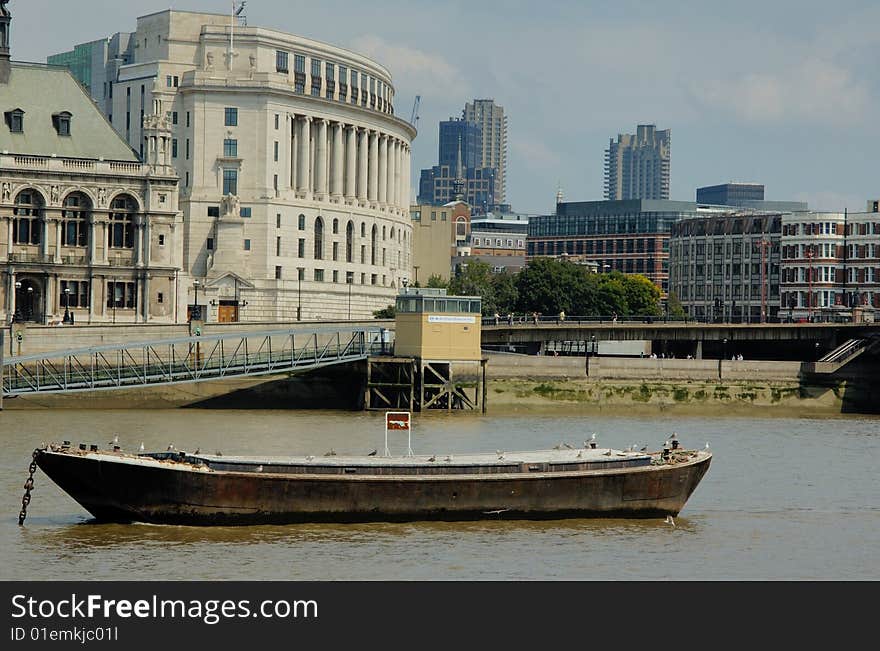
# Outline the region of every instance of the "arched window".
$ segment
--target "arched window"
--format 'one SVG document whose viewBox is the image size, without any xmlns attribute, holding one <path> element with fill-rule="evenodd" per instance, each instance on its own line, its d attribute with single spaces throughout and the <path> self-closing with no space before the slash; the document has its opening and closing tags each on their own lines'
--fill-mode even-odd
<svg viewBox="0 0 880 651">
<path fill-rule="evenodd" d="M 378 231 L 377 225 L 373 225 L 371 235 L 371 265 L 376 265 L 377 263 Z"/>
<path fill-rule="evenodd" d="M 384 242 L 387 238 L 386 237 L 387 230 L 386 232 L 386 226 L 383 225 L 382 230 L 382 238 Z"/>
<path fill-rule="evenodd" d="M 336 218 L 334 218 L 332 224 L 332 230 L 333 234 L 338 234 L 339 232 L 339 220 Z"/>
<path fill-rule="evenodd" d="M 324 240 L 324 224 L 323 220 L 320 216 L 316 218 L 314 228 L 314 260 L 323 260 Z"/>
<path fill-rule="evenodd" d="M 361 225 L 361 237 L 364 238 L 366 237 L 366 225 L 364 221 Z"/>
<path fill-rule="evenodd" d="M 349 221 L 346 228 L 346 262 L 353 262 L 353 250 L 354 228 L 353 222 Z"/>
<path fill-rule="evenodd" d="M 37 245 L 41 243 L 42 237 L 43 208 L 44 204 L 41 195 L 33 190 L 24 190 L 17 195 L 13 211 L 14 217 L 14 223 L 13 242 L 19 244 L 28 244 Z"/>
<path fill-rule="evenodd" d="M 392 226 L 390 230 L 390 238 L 393 242 L 395 238 L 395 228 Z"/>
<path fill-rule="evenodd" d="M 456 218 L 456 235 L 459 237 L 465 237 L 467 233 L 466 234 L 467 226 L 466 219 L 462 217 Z"/>
<path fill-rule="evenodd" d="M 138 206 L 129 195 L 120 195 L 113 200 L 110 211 L 110 222 L 108 226 L 108 248 L 123 248 L 130 249 L 134 247 L 135 215 Z"/>
<path fill-rule="evenodd" d="M 88 245 L 89 229 L 89 218 L 91 210 L 91 201 L 86 195 L 80 192 L 73 192 L 65 197 L 63 204 L 62 221 L 63 221 L 62 242 L 63 246 L 74 246 L 83 247 Z"/>
</svg>

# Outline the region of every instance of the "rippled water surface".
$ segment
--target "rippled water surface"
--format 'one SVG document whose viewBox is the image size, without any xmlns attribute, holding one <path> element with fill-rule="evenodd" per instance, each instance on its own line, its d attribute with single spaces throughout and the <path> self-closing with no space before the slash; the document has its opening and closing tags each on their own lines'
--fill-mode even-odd
<svg viewBox="0 0 880 651">
<path fill-rule="evenodd" d="M 165 449 L 170 442 L 179 449 L 266 454 L 321 454 L 333 447 L 339 454 L 362 454 L 383 445 L 382 414 L 341 412 L 157 410 L 84 411 L 0 411 L 0 564 L 3 580 L 131 579 L 450 580 L 527 579 L 812 579 L 877 580 L 880 574 L 880 480 L 880 419 L 611 418 L 540 414 L 498 416 L 467 414 L 416 416 L 413 445 L 417 454 L 549 448 L 564 440 L 576 445 L 596 431 L 601 445 L 620 447 L 648 443 L 654 449 L 674 430 L 686 446 L 702 447 L 708 441 L 715 456 L 709 471 L 672 527 L 661 520 L 574 520 L 523 522 L 489 519 L 483 522 L 331 525 L 210 528 L 94 524 L 86 512 L 39 471 L 25 528 L 17 526 L 17 519 L 31 451 L 43 441 L 95 442 L 105 446 L 117 432 L 125 448 Z"/>
</svg>

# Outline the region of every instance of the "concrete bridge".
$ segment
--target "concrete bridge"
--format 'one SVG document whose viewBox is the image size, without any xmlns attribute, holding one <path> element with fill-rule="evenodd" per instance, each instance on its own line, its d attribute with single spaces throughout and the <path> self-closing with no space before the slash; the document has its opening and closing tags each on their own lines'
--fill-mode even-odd
<svg viewBox="0 0 880 651">
<path fill-rule="evenodd" d="M 671 353 L 678 357 L 691 356 L 698 359 L 705 357 L 725 358 L 732 354 L 747 352 L 752 359 L 788 359 L 814 362 L 850 341 L 880 336 L 880 323 L 791 323 L 747 324 L 646 321 L 596 321 L 574 317 L 560 321 L 556 319 L 495 324 L 493 320 L 485 320 L 482 329 L 482 344 L 489 349 L 509 349 L 536 354 L 541 354 L 549 343 L 580 342 L 582 350 L 590 351 L 593 344 L 604 341 L 650 341 L 655 352 Z"/>
</svg>

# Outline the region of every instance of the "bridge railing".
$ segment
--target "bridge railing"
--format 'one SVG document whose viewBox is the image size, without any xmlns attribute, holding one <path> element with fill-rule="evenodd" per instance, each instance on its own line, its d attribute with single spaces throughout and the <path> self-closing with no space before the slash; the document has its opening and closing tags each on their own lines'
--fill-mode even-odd
<svg viewBox="0 0 880 651">
<path fill-rule="evenodd" d="M 82 391 L 118 388 L 151 384 L 168 384 L 208 380 L 231 376 L 262 375 L 357 360 L 384 350 L 381 329 L 362 329 L 342 330 L 320 329 L 315 331 L 278 331 L 200 336 L 113 346 L 102 346 L 48 354 L 8 358 L 2 368 L 2 387 L 5 395 L 41 392 Z"/>
</svg>

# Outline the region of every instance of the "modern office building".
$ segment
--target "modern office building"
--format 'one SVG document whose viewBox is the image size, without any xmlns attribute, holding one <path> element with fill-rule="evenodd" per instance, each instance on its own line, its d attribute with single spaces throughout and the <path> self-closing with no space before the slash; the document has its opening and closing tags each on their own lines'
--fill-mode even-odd
<svg viewBox="0 0 880 651">
<path fill-rule="evenodd" d="M 763 201 L 765 189 L 764 184 L 752 183 L 737 183 L 731 182 L 718 185 L 701 187 L 696 189 L 696 201 L 701 204 L 735 206 L 742 206 L 744 201 Z"/>
<path fill-rule="evenodd" d="M 782 222 L 782 249 L 781 316 L 795 320 L 848 320 L 853 318 L 853 308 L 874 309 L 880 308 L 880 213 L 822 213 L 815 212 L 784 215 Z"/>
<path fill-rule="evenodd" d="M 542 256 L 557 257 L 561 255 L 576 256 L 585 263 L 595 263 L 600 271 L 615 271 L 645 275 L 665 292 L 667 291 L 669 258 L 668 243 L 673 224 L 682 219 L 698 216 L 697 204 L 690 202 L 648 200 L 621 201 L 559 202 L 555 214 L 531 217 L 529 221 L 527 244 L 527 260 Z"/>
<path fill-rule="evenodd" d="M 476 167 L 494 169 L 495 183 L 494 199 L 499 205 L 507 202 L 508 129 L 508 120 L 503 107 L 495 103 L 494 99 L 475 99 L 465 105 L 462 116 L 465 121 L 477 124 L 481 131 L 481 157 Z"/>
<path fill-rule="evenodd" d="M 671 130 L 657 130 L 655 125 L 637 125 L 636 134 L 618 134 L 616 143 L 612 138 L 605 153 L 605 200 L 629 200 L 634 199 L 657 200 L 668 200 L 670 191 L 671 141 Z"/>
<path fill-rule="evenodd" d="M 418 204 L 440 206 L 459 199 L 467 202 L 472 208 L 474 214 L 485 214 L 496 205 L 496 183 L 495 170 L 489 167 L 477 168 L 459 168 L 443 165 L 421 170 L 419 186 Z"/>
<path fill-rule="evenodd" d="M 669 246 L 669 292 L 675 294 L 690 317 L 723 322 L 763 322 L 777 319 L 780 306 L 780 246 L 782 235 L 783 214 L 741 210 L 731 207 L 725 212 L 720 210 L 681 220 L 672 225 Z"/>
<path fill-rule="evenodd" d="M 181 179 L 181 207 L 185 215 L 183 264 L 189 293 L 198 295 L 211 306 L 207 319 L 290 320 L 301 309 L 302 319 L 364 318 L 393 302 L 402 277 L 411 275 L 411 222 L 409 218 L 410 150 L 415 128 L 395 115 L 393 82 L 388 69 L 356 52 L 274 29 L 231 24 L 229 15 L 168 10 L 139 17 L 133 39 L 134 60 L 120 67 L 113 88 L 112 108 L 107 112 L 113 125 L 132 147 L 145 156 L 144 117 L 166 117 L 172 128 L 171 159 Z"/>
<path fill-rule="evenodd" d="M 182 218 L 178 208 L 178 178 L 171 164 L 171 128 L 161 117 L 146 122 L 147 155 L 144 165 L 116 133 L 75 78 L 65 68 L 10 62 L 8 46 L 12 15 L 0 5 L 0 96 L 4 101 L 0 138 L 0 308 L 4 323 L 173 323 L 185 317 L 185 305 L 179 282 L 182 254 Z"/>
<path fill-rule="evenodd" d="M 439 128 L 439 143 L 438 162 L 439 166 L 447 166 L 451 169 L 455 169 L 460 162 L 463 168 L 475 169 L 483 166 L 481 162 L 482 158 L 482 130 L 478 124 L 460 119 L 451 118 L 447 121 L 441 121 Z"/>
<path fill-rule="evenodd" d="M 134 59 L 134 43 L 130 33 L 119 32 L 108 38 L 77 45 L 70 51 L 49 56 L 47 60 L 47 64 L 67 67 L 73 75 L 87 90 L 92 98 L 106 115 L 112 114 L 113 84 L 117 79 L 120 67 L 132 63 Z"/>
</svg>

